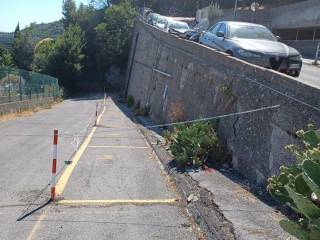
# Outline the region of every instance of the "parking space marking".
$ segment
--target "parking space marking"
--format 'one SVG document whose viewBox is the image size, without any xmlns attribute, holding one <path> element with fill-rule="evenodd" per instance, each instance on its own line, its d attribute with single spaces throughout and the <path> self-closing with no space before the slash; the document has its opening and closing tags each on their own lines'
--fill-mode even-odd
<svg viewBox="0 0 320 240">
<path fill-rule="evenodd" d="M 107 155 L 102 155 L 96 156 L 96 159 L 99 160 L 114 160 L 115 158 L 115 156 L 111 154 Z"/>
<path fill-rule="evenodd" d="M 61 200 L 56 202 L 57 205 L 78 206 L 92 206 L 92 205 L 96 206 L 100 206 L 121 205 L 149 205 L 170 204 L 174 204 L 178 202 L 178 200 L 176 199 L 118 199 L 114 200 Z"/>
<path fill-rule="evenodd" d="M 90 133 L 82 144 L 79 149 L 74 156 L 71 161 L 73 162 L 69 165 L 67 167 L 61 176 L 59 180 L 56 185 L 56 194 L 61 196 L 66 186 L 67 182 L 68 182 L 73 171 L 80 159 L 83 154 L 91 141 L 92 138 L 97 128 L 98 127 L 93 127 L 93 128 Z M 102 116 L 105 111 L 106 107 L 104 106 L 103 110 L 97 120 L 97 125 L 100 121 Z"/>
<path fill-rule="evenodd" d="M 33 239 L 35 234 L 40 227 L 40 226 L 46 215 L 46 211 L 47 213 L 46 209 L 45 211 L 41 213 L 41 214 L 37 220 L 35 224 L 31 230 L 29 234 L 26 239 L 27 240 L 31 240 Z"/>
<path fill-rule="evenodd" d="M 144 146 L 121 146 L 117 145 L 113 146 L 107 145 L 103 146 L 105 145 L 91 145 L 87 147 L 90 148 L 107 148 L 122 149 L 147 149 L 150 147 Z"/>
</svg>

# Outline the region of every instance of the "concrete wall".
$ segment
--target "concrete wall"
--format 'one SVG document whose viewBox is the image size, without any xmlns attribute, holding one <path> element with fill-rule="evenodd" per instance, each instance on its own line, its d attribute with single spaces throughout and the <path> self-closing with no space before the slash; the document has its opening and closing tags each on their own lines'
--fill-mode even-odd
<svg viewBox="0 0 320 240">
<path fill-rule="evenodd" d="M 141 22 L 137 22 L 134 33 L 131 56 L 128 66 L 128 94 L 133 96 L 140 103 L 141 107 L 150 106 L 150 117 L 160 123 L 165 123 L 180 120 L 187 120 L 239 112 L 281 104 L 280 108 L 228 118 L 220 119 L 218 127 L 218 132 L 223 142 L 232 155 L 234 167 L 252 181 L 263 184 L 269 176 L 277 172 L 281 164 L 291 164 L 293 160 L 284 148 L 288 144 L 298 142 L 295 136 L 295 132 L 313 121 L 320 127 L 320 90 L 303 84 L 294 79 L 273 71 L 255 66 L 205 47 L 199 44 L 183 40 L 158 30 Z"/>
<path fill-rule="evenodd" d="M 320 26 L 320 0 L 308 0 L 310 1 L 299 2 L 301 3 L 292 4 L 284 6 L 271 9 L 272 27 L 273 28 L 281 29 L 296 28 L 311 27 Z"/>
<path fill-rule="evenodd" d="M 0 104 L 0 116 L 7 114 L 14 113 L 20 113 L 27 110 L 32 110 L 38 107 L 47 106 L 48 104 L 52 104 L 55 98 L 49 97 L 45 98 L 40 98 L 36 99 L 26 100 L 23 101 L 10 103 Z"/>
</svg>

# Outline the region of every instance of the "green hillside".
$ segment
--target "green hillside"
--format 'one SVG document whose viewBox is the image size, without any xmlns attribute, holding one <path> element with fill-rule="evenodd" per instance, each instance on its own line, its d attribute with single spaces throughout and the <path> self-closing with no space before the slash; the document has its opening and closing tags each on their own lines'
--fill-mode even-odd
<svg viewBox="0 0 320 240">
<path fill-rule="evenodd" d="M 13 42 L 14 33 L 13 35 L 13 33 L 1 32 L 0 33 L 0 45 L 2 45 L 7 48 L 11 46 Z"/>
<path fill-rule="evenodd" d="M 32 35 L 35 41 L 38 41 L 45 38 L 55 38 L 59 35 L 63 33 L 63 25 L 62 20 L 58 20 L 60 21 L 57 21 L 49 23 L 40 23 L 42 24 L 31 23 L 30 26 L 22 30 L 22 32 L 31 30 L 32 31 Z"/>
</svg>

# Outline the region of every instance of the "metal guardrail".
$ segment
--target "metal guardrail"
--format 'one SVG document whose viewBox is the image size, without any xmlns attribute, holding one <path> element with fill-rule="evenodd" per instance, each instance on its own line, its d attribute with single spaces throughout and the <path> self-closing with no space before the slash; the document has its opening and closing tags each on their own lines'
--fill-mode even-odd
<svg viewBox="0 0 320 240">
<path fill-rule="evenodd" d="M 59 97 L 59 90 L 58 79 L 47 75 L 37 73 L 14 68 L 8 67 L 0 68 L 0 104 L 15 102 L 31 99 L 47 97 Z"/>
</svg>

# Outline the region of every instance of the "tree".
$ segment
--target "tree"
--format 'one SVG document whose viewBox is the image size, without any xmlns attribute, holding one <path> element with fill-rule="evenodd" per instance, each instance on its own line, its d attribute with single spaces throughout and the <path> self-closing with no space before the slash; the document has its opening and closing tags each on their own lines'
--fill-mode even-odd
<svg viewBox="0 0 320 240">
<path fill-rule="evenodd" d="M 107 66 L 113 65 L 117 65 L 123 70 L 126 65 L 129 52 L 129 44 L 131 37 L 133 27 L 136 14 L 135 10 L 132 6 L 128 1 L 124 1 L 118 5 L 114 5 L 106 9 L 103 23 L 101 23 L 95 28 L 97 33 L 97 43 L 99 51 L 98 57 L 100 65 L 100 70 L 105 71 Z"/>
<path fill-rule="evenodd" d="M 63 0 L 62 12 L 63 16 L 63 23 L 65 28 L 66 28 L 72 24 L 76 24 L 77 22 L 77 9 L 76 4 L 74 0 Z"/>
<path fill-rule="evenodd" d="M 0 67 L 9 66 L 12 64 L 12 57 L 8 49 L 7 49 L 3 46 L 0 44 Z"/>
<path fill-rule="evenodd" d="M 14 63 L 17 67 L 27 70 L 31 70 L 31 65 L 33 58 L 34 42 L 32 38 L 33 32 L 34 34 L 34 30 L 31 26 L 26 30 L 22 32 L 19 29 L 19 25 L 18 25 L 15 32 L 15 36 L 12 47 Z"/>
<path fill-rule="evenodd" d="M 85 36 L 79 25 L 71 25 L 65 30 L 64 34 L 57 38 L 53 46 L 53 49 L 45 45 L 43 50 L 49 52 L 48 61 L 47 71 L 52 74 L 59 78 L 59 84 L 63 86 L 68 92 L 72 93 L 76 92 L 77 88 L 77 81 L 81 75 L 83 66 L 82 62 L 84 58 L 83 49 L 85 45 Z"/>
<path fill-rule="evenodd" d="M 33 63 L 32 64 L 32 70 L 38 72 L 42 73 L 46 73 L 49 72 L 51 63 L 50 61 L 52 57 L 54 48 L 54 40 L 49 38 L 47 38 L 38 42 L 36 46 L 35 46 Z"/>
<path fill-rule="evenodd" d="M 85 58 L 83 63 L 84 65 L 84 74 L 89 75 L 94 72 L 96 72 L 96 54 L 99 50 L 96 43 L 96 34 L 95 27 L 103 21 L 104 11 L 103 9 L 95 9 L 92 5 L 87 6 L 87 5 L 80 4 L 77 12 L 78 16 L 78 23 L 82 30 L 84 31 L 86 39 L 86 44 L 84 50 Z"/>
<path fill-rule="evenodd" d="M 14 34 L 14 38 L 18 37 L 19 33 L 20 35 L 20 30 L 19 21 L 15 29 Z"/>
<path fill-rule="evenodd" d="M 97 9 L 104 9 L 110 6 L 111 6 L 112 3 L 111 2 L 113 1 L 109 0 L 90 0 L 90 6 L 91 6 Z"/>
</svg>

